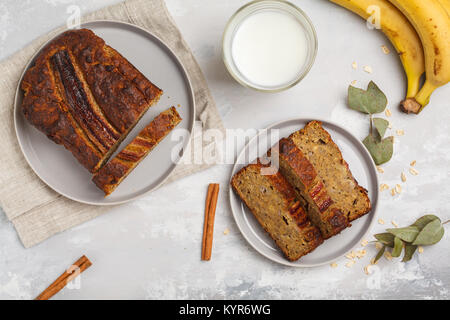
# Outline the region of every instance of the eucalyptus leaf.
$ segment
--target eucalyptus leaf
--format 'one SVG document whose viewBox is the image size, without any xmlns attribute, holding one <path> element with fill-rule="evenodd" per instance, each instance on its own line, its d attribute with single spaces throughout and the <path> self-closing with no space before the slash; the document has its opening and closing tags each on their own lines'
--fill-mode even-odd
<svg viewBox="0 0 450 320">
<path fill-rule="evenodd" d="M 374 237 L 381 243 L 386 246 L 393 248 L 394 246 L 394 240 L 395 236 L 393 234 L 389 233 L 386 232 L 386 233 L 375 234 Z"/>
<path fill-rule="evenodd" d="M 387 103 L 387 99 L 384 94 L 372 80 L 370 82 L 366 90 L 354 87 L 350 85 L 348 89 L 348 103 L 350 108 L 364 113 L 371 114 L 379 113 L 384 111 L 386 107 Z"/>
<path fill-rule="evenodd" d="M 399 257 L 404 247 L 404 253 L 402 262 L 406 262 L 411 260 L 419 245 L 432 245 L 440 241 L 445 233 L 444 226 L 445 223 L 450 222 L 450 220 L 442 224 L 440 218 L 434 215 L 425 215 L 416 220 L 412 225 L 402 228 L 391 228 L 386 230 L 387 232 L 374 235 L 378 242 L 382 243 L 383 247 L 379 251 L 374 261 L 378 261 L 384 253 L 387 247 L 393 248 L 391 252 L 392 257 Z"/>
<path fill-rule="evenodd" d="M 429 223 L 435 220 L 440 220 L 437 216 L 433 215 L 426 215 L 416 220 L 416 222 L 411 226 L 415 226 L 421 230 Z"/>
<path fill-rule="evenodd" d="M 378 262 L 378 261 L 383 255 L 385 251 L 386 247 L 387 246 L 383 246 L 379 251 L 376 256 L 374 260 L 374 264 Z"/>
<path fill-rule="evenodd" d="M 427 224 L 420 232 L 413 242 L 413 245 L 430 245 L 434 244 L 438 242 L 442 239 L 443 236 L 445 231 L 439 219 L 435 219 Z"/>
<path fill-rule="evenodd" d="M 386 120 L 381 118 L 374 118 L 373 121 L 373 123 L 375 127 L 380 138 L 381 139 L 383 138 L 387 129 L 389 125 L 389 121 Z"/>
<path fill-rule="evenodd" d="M 399 257 L 403 248 L 403 242 L 400 238 L 396 237 L 394 237 L 394 247 L 391 253 L 392 257 Z"/>
<path fill-rule="evenodd" d="M 406 262 L 412 259 L 412 257 L 417 248 L 417 246 L 416 245 L 406 244 L 405 247 L 405 253 L 403 257 L 402 262 Z"/>
<path fill-rule="evenodd" d="M 363 143 L 366 147 L 371 155 L 376 165 L 380 165 L 390 160 L 392 156 L 393 152 L 393 137 L 391 136 L 379 141 L 372 135 L 370 133 L 363 141 Z"/>
<path fill-rule="evenodd" d="M 416 238 L 418 235 L 420 230 L 417 227 L 413 226 L 408 226 L 410 227 L 398 228 L 393 228 L 387 229 L 388 232 L 399 238 L 404 241 L 409 242 L 413 242 Z"/>
</svg>

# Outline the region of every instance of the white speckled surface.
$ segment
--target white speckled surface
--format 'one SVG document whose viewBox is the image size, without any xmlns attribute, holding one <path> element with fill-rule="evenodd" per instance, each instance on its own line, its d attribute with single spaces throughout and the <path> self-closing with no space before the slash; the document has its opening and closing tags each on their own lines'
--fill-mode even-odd
<svg viewBox="0 0 450 320">
<path fill-rule="evenodd" d="M 84 253 L 93 261 L 93 266 L 82 276 L 80 289 L 65 289 L 54 299 L 163 298 L 273 298 L 277 299 L 394 298 L 450 298 L 450 255 L 449 230 L 438 245 L 430 247 L 407 264 L 382 259 L 369 277 L 362 270 L 376 252 L 372 245 L 367 247 L 368 254 L 351 268 L 345 267 L 346 258 L 339 259 L 335 269 L 325 266 L 312 269 L 294 269 L 274 264 L 251 249 L 240 234 L 232 218 L 226 192 L 231 166 L 218 166 L 171 184 L 139 200 L 119 208 L 97 219 L 58 235 L 31 249 L 23 249 L 12 226 L 0 213 L 0 299 L 32 299 L 48 285 L 71 263 Z M 400 195 L 393 197 L 386 191 L 382 193 L 379 214 L 386 222 L 384 226 L 376 224 L 373 233 L 383 230 L 394 220 L 401 225 L 409 224 L 425 213 L 435 213 L 447 221 L 450 217 L 448 209 L 450 171 L 449 108 L 450 86 L 438 90 L 433 96 L 429 107 L 419 116 L 408 116 L 398 111 L 396 105 L 405 90 L 401 65 L 395 54 L 384 55 L 380 46 L 389 42 L 379 32 L 369 31 L 358 17 L 324 0 L 296 0 L 292 2 L 302 7 L 314 22 L 319 37 L 319 54 L 311 72 L 301 84 L 286 92 L 269 95 L 241 87 L 227 74 L 221 59 L 221 35 L 226 22 L 233 12 L 247 1 L 168 0 L 167 5 L 196 56 L 207 78 L 227 128 L 262 128 L 276 121 L 297 116 L 327 117 L 346 126 L 351 132 L 362 138 L 367 134 L 367 118 L 345 107 L 346 89 L 351 80 L 358 80 L 358 85 L 365 86 L 371 78 L 387 93 L 393 115 L 390 119 L 393 125 L 391 132 L 396 137 L 394 158 L 384 167 L 385 173 L 380 175 L 381 182 L 392 186 L 400 182 L 400 172 L 404 170 L 408 178 Z M 26 1 L 4 0 L 0 4 L 0 59 L 6 58 L 36 37 L 64 23 L 68 15 L 65 10 L 72 4 L 78 4 L 84 13 L 118 1 L 30 0 Z M 200 252 L 204 203 L 207 183 L 218 181 L 222 187 L 217 211 L 213 255 L 211 262 L 200 262 Z M 418 176 L 411 176 L 407 171 L 411 160 L 417 160 Z M 369 75 L 362 70 L 363 65 L 370 65 L 374 71 Z M 404 129 L 405 136 L 396 136 L 396 129 Z M 358 61 L 358 70 L 351 68 L 352 61 Z M 227 228 L 231 231 L 227 236 L 222 233 Z"/>
</svg>

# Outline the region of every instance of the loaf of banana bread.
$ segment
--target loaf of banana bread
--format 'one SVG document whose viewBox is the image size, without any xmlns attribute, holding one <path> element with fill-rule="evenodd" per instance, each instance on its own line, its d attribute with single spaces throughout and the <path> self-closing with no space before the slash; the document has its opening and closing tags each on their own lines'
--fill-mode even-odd
<svg viewBox="0 0 450 320">
<path fill-rule="evenodd" d="M 254 164 L 250 164 L 243 168 L 232 177 L 231 186 L 237 194 L 251 211 L 263 228 L 272 238 L 284 254 L 288 260 L 294 261 L 312 251 L 324 241 L 320 232 L 316 227 L 312 225 L 294 191 L 292 187 L 281 174 L 277 172 L 271 175 L 265 175 L 261 173 L 261 169 L 269 167 L 268 165 L 263 165 L 259 161 Z"/>
<path fill-rule="evenodd" d="M 22 110 L 27 120 L 57 144 L 61 144 L 73 154 L 81 164 L 92 173 L 96 172 L 108 159 L 150 106 L 158 100 L 163 91 L 153 84 L 129 62 L 89 29 L 67 31 L 56 38 L 47 45 L 36 58 L 34 63 L 25 73 L 21 86 L 24 93 Z"/>
<path fill-rule="evenodd" d="M 281 173 L 293 187 L 305 208 L 307 213 L 313 224 L 319 228 L 322 234 L 325 239 L 337 234 L 350 225 L 347 218 L 336 204 L 328 192 L 323 182 L 318 175 L 314 167 L 303 154 L 290 138 L 283 138 L 271 149 L 270 154 L 272 158 L 272 162 L 278 160 L 278 166 Z"/>
<path fill-rule="evenodd" d="M 304 155 L 314 167 L 318 176 L 323 182 L 330 196 L 334 203 L 345 215 L 350 222 L 368 213 L 372 207 L 368 195 L 368 191 L 364 188 L 360 186 L 353 176 L 346 161 L 343 158 L 341 151 L 332 139 L 330 135 L 322 126 L 321 121 L 311 121 L 302 129 L 295 132 L 289 137 L 296 146 L 302 151 Z"/>
<path fill-rule="evenodd" d="M 96 173 L 93 177 L 93 181 L 99 188 L 103 190 L 107 197 L 137 165 L 148 155 L 150 151 L 180 123 L 182 119 L 174 107 L 171 107 L 161 113 L 155 118 L 122 150 Z"/>
</svg>

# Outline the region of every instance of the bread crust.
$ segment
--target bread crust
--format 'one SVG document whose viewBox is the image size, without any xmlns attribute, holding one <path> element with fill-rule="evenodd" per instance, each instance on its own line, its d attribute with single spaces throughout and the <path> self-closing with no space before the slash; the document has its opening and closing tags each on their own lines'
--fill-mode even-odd
<svg viewBox="0 0 450 320">
<path fill-rule="evenodd" d="M 139 72 L 135 67 L 90 30 L 80 29 L 65 32 L 46 45 L 36 58 L 34 64 L 26 71 L 21 85 L 24 95 L 22 110 L 27 120 L 56 143 L 61 144 L 67 149 L 91 172 L 96 172 L 149 107 L 158 100 L 162 92 Z"/>
</svg>

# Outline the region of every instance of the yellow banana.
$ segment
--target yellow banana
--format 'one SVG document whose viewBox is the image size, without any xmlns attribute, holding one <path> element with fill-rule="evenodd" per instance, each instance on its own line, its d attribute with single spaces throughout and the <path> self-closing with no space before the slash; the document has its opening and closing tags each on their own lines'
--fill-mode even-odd
<svg viewBox="0 0 450 320">
<path fill-rule="evenodd" d="M 408 98 L 402 102 L 401 106 L 403 111 L 408 112 L 419 113 L 428 103 L 431 95 L 434 90 L 450 81 L 450 17 L 445 7 L 449 8 L 448 0 L 419 0 L 388 0 L 393 4 L 408 18 L 418 33 L 424 48 L 425 58 L 426 81 L 418 93 L 414 98 Z"/>
<path fill-rule="evenodd" d="M 409 22 L 407 18 L 394 6 L 387 0 L 329 0 L 357 14 L 366 20 L 371 16 L 370 9 L 375 8 L 379 9 L 380 25 L 381 29 L 391 42 L 399 55 L 407 77 L 407 98 L 412 98 L 418 93 L 420 85 L 420 79 L 425 70 L 424 58 L 422 44 L 419 37 L 414 28 Z"/>
<path fill-rule="evenodd" d="M 450 0 L 438 0 L 438 1 L 444 8 L 449 16 L 450 16 Z"/>
</svg>

